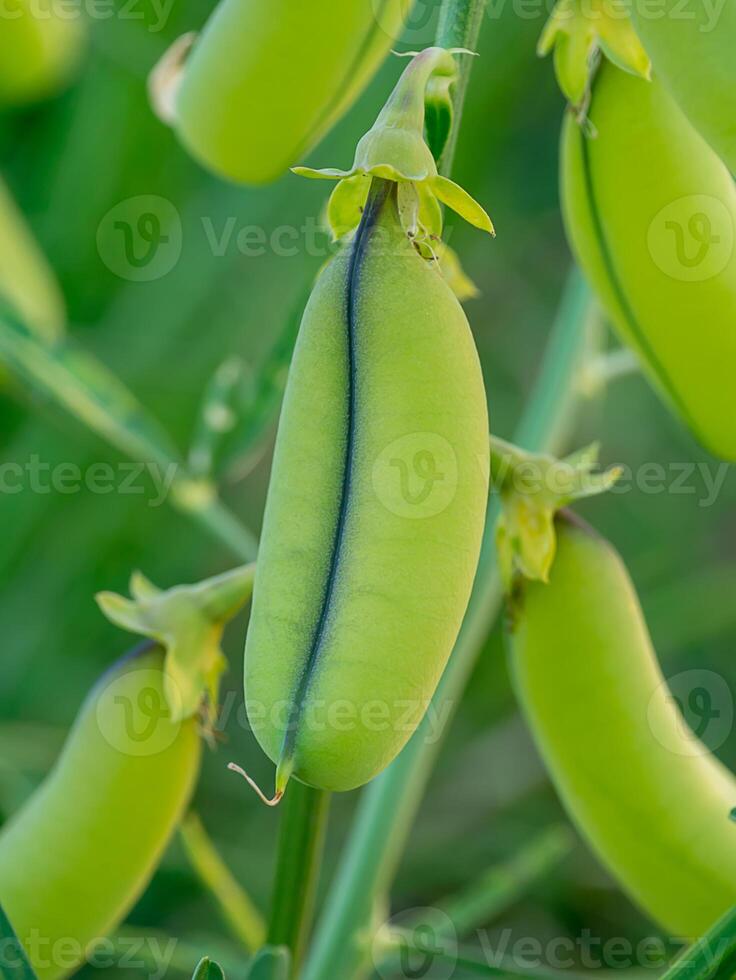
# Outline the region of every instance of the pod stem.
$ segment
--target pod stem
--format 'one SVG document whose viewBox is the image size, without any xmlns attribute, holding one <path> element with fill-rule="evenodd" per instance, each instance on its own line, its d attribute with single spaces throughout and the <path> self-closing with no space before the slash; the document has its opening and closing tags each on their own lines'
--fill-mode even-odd
<svg viewBox="0 0 736 980">
<path fill-rule="evenodd" d="M 229 762 L 227 769 L 238 774 L 243 778 L 266 806 L 273 807 L 277 806 L 281 801 L 284 795 L 284 788 L 277 788 L 273 797 L 269 798 L 252 778 L 248 774 L 243 768 L 234 762 Z"/>
<path fill-rule="evenodd" d="M 441 8 L 435 43 L 438 47 L 476 51 L 487 4 L 487 0 L 444 0 Z M 452 108 L 452 125 L 438 164 L 439 172 L 445 176 L 450 176 L 452 170 L 464 103 L 474 58 L 465 57 L 458 60 L 457 74 L 451 90 Z"/>
<path fill-rule="evenodd" d="M 293 781 L 282 809 L 276 873 L 267 943 L 273 946 L 286 946 L 291 952 L 291 976 L 298 975 L 312 926 L 316 895 L 329 814 L 330 794 Z"/>
</svg>

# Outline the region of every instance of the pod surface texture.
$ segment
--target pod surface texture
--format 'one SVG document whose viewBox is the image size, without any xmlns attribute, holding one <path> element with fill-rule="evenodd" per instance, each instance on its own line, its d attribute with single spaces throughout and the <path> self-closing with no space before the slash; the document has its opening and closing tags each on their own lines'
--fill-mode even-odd
<svg viewBox="0 0 736 980">
<path fill-rule="evenodd" d="M 736 387 L 732 381 L 736 360 L 736 189 L 727 168 L 697 133 L 659 81 L 640 80 L 606 63 L 594 81 L 589 115 L 596 137 L 585 136 L 570 112 L 565 120 L 562 141 L 562 198 L 566 227 L 578 260 L 619 333 L 637 351 L 650 378 L 698 438 L 714 455 L 736 460 Z"/>
<path fill-rule="evenodd" d="M 665 82 L 692 123 L 729 167 L 732 173 L 736 174 L 736 15 L 736 4 L 729 0 L 719 4 L 689 4 L 684 7 L 681 0 L 664 0 L 656 5 L 656 15 L 651 17 L 652 7 L 644 0 L 632 0 L 632 15 L 637 32 L 651 59 L 655 70 Z"/>
<path fill-rule="evenodd" d="M 146 886 L 190 798 L 198 772 L 200 745 L 195 718 L 176 726 L 156 713 L 163 700 L 163 653 L 155 650 L 123 660 L 103 677 L 86 700 L 55 768 L 35 793 L 3 829 L 0 838 L 0 899 L 21 941 L 26 944 L 40 980 L 53 980 L 71 973 L 81 962 L 85 945 L 104 936 L 119 923 Z"/>
<path fill-rule="evenodd" d="M 407 0 L 313 0 L 222 0 L 187 60 L 180 89 L 176 99 L 179 135 L 192 154 L 207 166 L 229 179 L 261 185 L 277 178 L 307 153 L 349 108 L 383 62 L 402 30 Z"/>
<path fill-rule="evenodd" d="M 736 803 L 736 780 L 689 731 L 680 716 L 657 661 L 634 587 L 618 554 L 602 537 L 559 519 L 558 550 L 548 584 L 526 584 L 511 644 L 512 672 L 520 700 L 559 794 L 570 814 L 598 856 L 642 908 L 673 936 L 699 936 L 736 902 L 736 829 L 728 814 Z"/>
<path fill-rule="evenodd" d="M 305 312 L 287 387 L 266 509 L 245 658 L 246 701 L 256 735 L 271 760 L 293 757 L 295 776 L 324 789 L 347 790 L 367 782 L 393 759 L 423 716 L 450 653 L 467 604 L 478 560 L 488 492 L 488 418 L 480 364 L 466 317 L 444 280 L 419 256 L 400 226 L 393 190 L 370 202 L 357 236 L 323 271 Z"/>
</svg>

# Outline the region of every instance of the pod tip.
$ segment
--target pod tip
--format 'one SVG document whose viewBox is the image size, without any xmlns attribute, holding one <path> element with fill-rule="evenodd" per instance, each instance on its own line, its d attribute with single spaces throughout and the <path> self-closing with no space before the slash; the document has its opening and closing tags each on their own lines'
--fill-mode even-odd
<svg viewBox="0 0 736 980">
<path fill-rule="evenodd" d="M 254 791 L 264 804 L 270 807 L 274 807 L 278 805 L 283 797 L 284 793 L 284 788 L 277 787 L 274 797 L 268 798 L 254 780 L 246 773 L 244 769 L 235 763 L 232 762 L 227 765 L 228 770 L 238 773 L 243 778 Z"/>
</svg>

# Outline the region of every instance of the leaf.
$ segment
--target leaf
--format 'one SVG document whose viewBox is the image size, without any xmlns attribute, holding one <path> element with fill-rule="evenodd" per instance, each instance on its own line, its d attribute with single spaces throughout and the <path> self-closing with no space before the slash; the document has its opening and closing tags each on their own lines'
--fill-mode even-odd
<svg viewBox="0 0 736 980">
<path fill-rule="evenodd" d="M 29 384 L 43 396 L 54 401 L 90 429 L 107 440 L 120 450 L 136 459 L 158 462 L 162 467 L 178 464 L 178 453 L 164 430 L 148 413 L 116 375 L 90 354 L 67 340 L 50 347 L 31 335 L 6 305 L 0 308 L 0 359 L 20 380 Z"/>
<path fill-rule="evenodd" d="M 217 962 L 204 956 L 194 971 L 192 980 L 225 980 L 225 976 L 224 972 Z"/>
<path fill-rule="evenodd" d="M 276 947 L 267 946 L 262 949 L 253 960 L 247 973 L 246 980 L 288 980 L 290 968 L 290 955 L 288 949 L 282 946 Z"/>
<path fill-rule="evenodd" d="M 5 980 L 36 980 L 36 974 L 28 959 L 25 951 L 12 926 L 1 904 L 0 906 L 0 948 L 2 952 L 0 958 L 0 979 Z"/>
</svg>

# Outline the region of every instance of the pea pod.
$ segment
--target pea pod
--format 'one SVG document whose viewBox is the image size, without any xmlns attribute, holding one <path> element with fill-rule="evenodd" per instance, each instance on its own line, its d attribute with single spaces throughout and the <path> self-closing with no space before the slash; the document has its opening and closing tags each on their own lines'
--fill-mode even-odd
<svg viewBox="0 0 736 980">
<path fill-rule="evenodd" d="M 55 0 L 4 0 L 2 16 L 0 20 L 0 105 L 16 105 L 34 102 L 49 97 L 67 85 L 80 60 L 86 33 L 78 10 L 63 9 Z"/>
<path fill-rule="evenodd" d="M 736 6 L 731 1 L 712 5 L 666 0 L 653 6 L 645 0 L 631 0 L 631 12 L 637 32 L 653 62 L 654 69 L 668 87 L 692 123 L 728 165 L 732 173 L 736 173 L 736 61 L 733 56 L 736 45 Z"/>
<path fill-rule="evenodd" d="M 19 313 L 28 328 L 46 341 L 53 341 L 63 333 L 66 318 L 63 298 L 53 272 L 48 265 L 4 183 L 0 179 L 0 296 Z"/>
<path fill-rule="evenodd" d="M 171 122 L 188 151 L 205 166 L 228 179 L 249 184 L 263 184 L 276 179 L 312 148 L 347 111 L 371 79 L 400 35 L 411 0 L 346 0 L 338 6 L 329 0 L 296 3 L 292 0 L 222 0 L 183 64 L 192 37 L 184 38 L 166 56 L 153 77 L 154 101 L 164 119 Z"/>
<path fill-rule="evenodd" d="M 634 588 L 621 558 L 605 540 L 563 515 L 557 519 L 558 542 L 548 584 L 527 581 L 518 591 L 511 645 L 512 671 L 518 695 L 550 772 L 567 810 L 602 861 L 644 910 L 672 935 L 698 936 L 736 902 L 736 827 L 729 816 L 736 802 L 736 780 L 686 727 L 661 672 Z"/>
<path fill-rule="evenodd" d="M 736 190 L 728 170 L 692 126 L 656 76 L 650 83 L 604 62 L 593 81 L 588 108 L 589 127 L 581 127 L 572 111 L 567 113 L 562 139 L 562 198 L 567 231 L 580 264 L 621 337 L 636 350 L 650 379 L 707 448 L 726 459 L 736 460 L 736 390 L 732 378 L 736 355 Z"/>
<path fill-rule="evenodd" d="M 41 980 L 55 980 L 68 974 L 85 959 L 91 943 L 103 937 L 121 921 L 147 884 L 189 800 L 196 780 L 200 761 L 199 717 L 205 692 L 214 706 L 223 662 L 219 644 L 224 624 L 251 595 L 253 568 L 246 566 L 197 584 L 161 591 L 139 573 L 132 576 L 132 600 L 105 592 L 97 598 L 107 615 L 125 628 L 154 637 L 113 666 L 90 692 L 53 772 L 0 833 L 0 899 Z"/>
<path fill-rule="evenodd" d="M 130 908 L 147 883 L 191 795 L 198 771 L 200 746 L 195 717 L 174 724 L 163 707 L 163 651 L 149 645 L 112 667 L 88 696 L 54 771 L 0 833 L 0 899 L 41 980 L 50 980 L 67 975 L 83 961 L 88 943 L 105 936 Z"/>
<path fill-rule="evenodd" d="M 477 222 L 490 228 L 490 219 L 468 194 L 438 176 L 431 154 L 422 141 L 424 91 L 437 71 L 444 77 L 455 69 L 452 54 L 437 48 L 424 51 L 410 64 L 370 133 L 360 142 L 354 170 L 305 173 L 341 180 L 349 193 L 340 205 L 351 228 L 350 209 L 363 216 L 342 250 L 322 272 L 305 310 L 286 390 L 264 520 L 245 655 L 245 696 L 252 727 L 263 749 L 277 765 L 275 803 L 292 775 L 315 788 L 347 791 L 368 782 L 395 757 L 422 719 L 451 651 L 467 605 L 479 555 L 488 491 L 488 421 L 483 379 L 468 322 L 449 285 L 416 245 L 421 200 L 454 193 Z"/>
<path fill-rule="evenodd" d="M 487 416 L 482 377 L 467 321 L 456 299 L 439 275 L 419 256 L 400 225 L 395 186 L 387 182 L 376 187 L 352 247 L 335 259 L 322 275 L 306 309 L 288 383 L 269 491 L 246 652 L 246 698 L 255 732 L 266 753 L 278 764 L 277 794 L 291 773 L 312 786 L 346 791 L 369 781 L 395 757 L 422 717 L 447 660 L 467 604 L 478 557 L 487 497 Z"/>
</svg>

